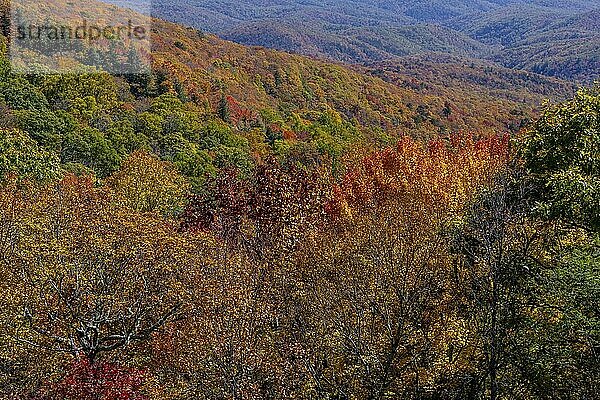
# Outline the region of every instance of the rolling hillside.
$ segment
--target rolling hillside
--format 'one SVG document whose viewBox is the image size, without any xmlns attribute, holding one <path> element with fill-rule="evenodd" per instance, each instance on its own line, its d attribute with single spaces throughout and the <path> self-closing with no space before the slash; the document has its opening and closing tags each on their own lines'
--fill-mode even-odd
<svg viewBox="0 0 600 400">
<path fill-rule="evenodd" d="M 172 69 L 192 90 L 213 104 L 218 101 L 222 92 L 230 94 L 241 103 L 256 110 L 266 106 L 278 109 L 289 116 L 290 112 L 304 113 L 327 104 L 350 120 L 355 119 L 366 128 L 375 126 L 394 131 L 408 130 L 416 134 L 429 134 L 436 132 L 465 130 L 479 132 L 495 129 L 505 130 L 516 122 L 511 110 L 518 109 L 528 115 L 546 98 L 557 99 L 573 92 L 571 84 L 533 74 L 518 73 L 487 64 L 493 71 L 502 71 L 503 76 L 497 79 L 512 93 L 512 97 L 496 96 L 493 85 L 483 77 L 486 63 L 477 63 L 481 79 L 472 81 L 470 88 L 460 78 L 450 81 L 444 77 L 443 67 L 432 62 L 421 72 L 436 71 L 438 78 L 432 82 L 426 75 L 414 76 L 428 86 L 445 87 L 445 92 L 465 93 L 469 97 L 481 100 L 467 102 L 458 95 L 453 97 L 453 106 L 461 111 L 452 121 L 443 117 L 444 102 L 448 99 L 442 91 L 422 92 L 418 84 L 414 87 L 387 82 L 360 69 L 353 69 L 300 56 L 266 49 L 240 46 L 209 35 L 200 40 L 195 38 L 193 31 L 160 22 L 155 28 L 161 33 L 155 42 L 155 57 L 157 65 Z M 415 123 L 418 105 L 429 106 L 433 118 Z M 533 90 L 519 85 L 518 77 L 528 77 L 534 86 Z M 408 61 L 404 70 L 406 78 L 412 76 Z M 470 63 L 462 66 L 468 71 Z M 482 118 L 486 119 L 486 124 L 480 124 Z"/>
<path fill-rule="evenodd" d="M 156 19 L 152 29 L 152 60 L 154 71 L 150 76 L 95 76 L 90 77 L 48 76 L 40 78 L 6 75 L 0 103 L 3 107 L 8 125 L 22 130 L 46 149 L 59 153 L 62 163 L 73 168 L 90 168 L 102 176 L 116 169 L 129 152 L 141 146 L 180 166 L 180 170 L 200 183 L 212 171 L 232 165 L 247 168 L 257 159 L 271 155 L 310 163 L 320 156 L 337 160 L 356 145 L 376 147 L 387 145 L 403 135 L 424 139 L 464 131 L 477 136 L 517 131 L 537 114 L 544 99 L 559 100 L 572 95 L 574 87 L 566 82 L 529 73 L 517 72 L 475 60 L 407 58 L 403 64 L 382 64 L 365 67 L 351 67 L 269 49 L 244 46 L 176 24 Z M 117 16 L 110 6 L 88 3 L 83 12 Z M 101 157 L 93 151 L 81 152 L 81 142 L 102 152 Z M 91 97 L 85 91 L 85 84 L 98 88 Z M 90 109 L 83 114 L 78 108 L 84 101 Z M 42 120 L 34 110 L 42 108 L 46 114 Z M 13 93 L 11 88 L 20 88 L 26 95 Z M 85 58 L 74 54 L 75 59 L 85 63 Z"/>
<path fill-rule="evenodd" d="M 433 52 L 438 52 L 490 60 L 510 68 L 521 69 L 591 84 L 599 75 L 598 57 L 599 31 L 589 22 L 594 20 L 597 3 L 591 0 L 553 1 L 466 1 L 462 0 L 431 2 L 414 1 L 404 2 L 377 2 L 368 0 L 312 2 L 281 0 L 257 5 L 252 1 L 182 1 L 168 2 L 158 0 L 154 6 L 154 15 L 188 25 L 243 44 L 264 46 L 343 62 L 358 63 L 393 60 L 403 56 Z"/>
</svg>

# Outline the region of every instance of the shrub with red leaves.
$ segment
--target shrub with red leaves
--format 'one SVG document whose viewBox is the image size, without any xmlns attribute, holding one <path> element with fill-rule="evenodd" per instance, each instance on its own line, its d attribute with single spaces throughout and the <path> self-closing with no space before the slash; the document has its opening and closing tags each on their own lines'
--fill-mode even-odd
<svg viewBox="0 0 600 400">
<path fill-rule="evenodd" d="M 145 372 L 137 369 L 123 367 L 110 363 L 97 362 L 92 365 L 88 360 L 75 362 L 65 377 L 57 383 L 52 384 L 45 390 L 43 395 L 33 398 L 41 400 L 59 399 L 64 400 L 148 400 L 147 396 L 143 394 L 141 388 L 145 379 Z"/>
</svg>

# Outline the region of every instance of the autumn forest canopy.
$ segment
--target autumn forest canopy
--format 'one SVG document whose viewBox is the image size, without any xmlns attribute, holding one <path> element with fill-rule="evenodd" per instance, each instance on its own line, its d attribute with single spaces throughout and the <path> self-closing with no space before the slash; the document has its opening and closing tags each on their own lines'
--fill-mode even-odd
<svg viewBox="0 0 600 400">
<path fill-rule="evenodd" d="M 109 73 L 93 65 L 114 66 L 133 61 L 132 51 L 113 46 L 108 53 L 78 42 L 55 50 L 56 66 L 87 69 L 82 73 L 47 73 L 48 43 L 40 42 L 23 50 L 37 73 L 16 73 L 10 33 L 10 4 L 0 1 L 0 273 L 0 398 L 13 400 L 304 399 L 327 400 L 600 399 L 600 88 L 594 85 L 598 70 L 593 2 L 451 1 L 425 6 L 423 2 L 316 2 L 276 1 L 269 7 L 250 1 L 221 1 L 212 8 L 201 2 L 155 2 L 157 16 L 192 26 L 154 19 L 151 28 L 151 70 L 143 73 Z M 81 13 L 105 21 L 134 12 L 102 3 L 86 2 Z M 37 4 L 32 10 L 43 15 L 44 5 Z"/>
</svg>

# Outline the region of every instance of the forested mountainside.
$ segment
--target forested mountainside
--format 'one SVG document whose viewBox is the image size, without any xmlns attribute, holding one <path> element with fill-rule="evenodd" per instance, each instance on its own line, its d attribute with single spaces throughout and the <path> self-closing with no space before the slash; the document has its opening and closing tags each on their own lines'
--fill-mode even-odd
<svg viewBox="0 0 600 400">
<path fill-rule="evenodd" d="M 516 71 L 482 61 L 460 57 L 439 54 L 406 57 L 392 62 L 382 62 L 368 63 L 365 68 L 359 69 L 402 88 L 408 88 L 424 95 L 431 96 L 428 108 L 440 101 L 445 101 L 443 110 L 451 120 L 454 113 L 462 114 L 476 125 L 494 125 L 491 120 L 481 119 L 485 114 L 501 104 L 504 108 L 511 103 L 522 104 L 535 104 L 540 97 L 550 99 L 559 97 L 570 86 L 559 80 L 550 80 L 545 76 L 524 71 Z M 510 113 L 515 116 L 520 114 L 525 118 L 521 120 L 521 125 L 526 124 L 528 117 L 517 108 L 511 108 Z M 473 116 L 465 114 L 467 109 L 477 109 Z M 508 131 L 519 131 L 519 126 L 510 126 Z M 476 116 L 480 118 L 470 119 Z"/>
<path fill-rule="evenodd" d="M 600 77 L 600 53 L 599 49 L 600 31 L 600 8 L 572 15 L 542 10 L 539 14 L 531 14 L 529 8 L 520 6 L 484 15 L 476 15 L 452 22 L 453 26 L 481 42 L 500 47 L 490 58 L 507 67 L 527 70 L 551 76 L 559 76 L 566 79 L 592 83 Z"/>
<path fill-rule="evenodd" d="M 594 1 L 500 1 L 378 2 L 365 0 L 345 1 L 305 2 L 282 0 L 256 5 L 251 1 L 159 1 L 154 4 L 154 13 L 163 18 L 186 24 L 240 43 L 263 46 L 346 62 L 360 63 L 378 60 L 391 60 L 399 57 L 426 52 L 441 52 L 492 60 L 504 66 L 590 83 L 597 77 L 600 70 L 598 49 L 600 40 L 599 32 L 592 22 L 599 5 Z"/>
<path fill-rule="evenodd" d="M 263 48 L 242 46 L 192 28 L 156 19 L 152 29 L 151 73 L 110 75 L 97 67 L 84 73 L 17 74 L 7 56 L 7 37 L 0 36 L 0 397 L 12 400 L 236 400 L 240 399 L 417 400 L 575 400 L 600 398 L 600 112 L 599 89 L 575 89 L 572 83 L 471 58 L 436 53 L 348 66 Z M 59 18 L 128 18 L 131 12 L 86 0 L 77 15 L 58 14 Z M 450 6 L 436 18 L 455 18 L 465 8 L 493 9 L 506 2 L 438 2 Z M 58 57 L 73 67 L 88 62 L 91 49 L 79 44 Z M 67 0 L 30 2 L 31 12 L 74 3 Z M 250 14 L 264 12 L 264 7 L 243 1 L 238 8 Z M 130 59 L 122 50 L 108 53 L 118 63 Z M 397 7 L 396 2 L 371 2 L 381 9 Z"/>
<path fill-rule="evenodd" d="M 412 24 L 397 26 L 364 27 L 359 25 L 343 28 L 331 27 L 326 24 L 319 25 L 304 19 L 288 21 L 272 20 L 248 23 L 218 34 L 227 39 L 243 44 L 264 46 L 298 53 L 316 57 L 351 63 L 364 62 L 372 60 L 386 60 L 400 56 L 429 52 L 442 52 L 466 56 L 479 57 L 492 52 L 489 47 L 454 30 L 433 24 Z"/>
<path fill-rule="evenodd" d="M 89 168 L 102 177 L 116 170 L 124 158 L 136 148 L 148 148 L 165 160 L 175 162 L 181 171 L 197 183 L 220 168 L 235 166 L 248 170 L 256 159 L 272 154 L 310 164 L 323 155 L 335 163 L 353 147 L 369 145 L 375 148 L 393 143 L 401 135 L 423 138 L 463 131 L 479 135 L 516 131 L 534 116 L 544 99 L 562 100 L 574 93 L 574 87 L 566 82 L 528 73 L 520 73 L 475 62 L 466 65 L 452 64 L 461 78 L 444 77 L 444 67 L 434 64 L 422 69 L 422 77 L 408 73 L 382 74 L 376 69 L 354 69 L 272 50 L 246 47 L 195 30 L 158 20 L 153 25 L 153 75 L 147 77 L 131 76 L 116 77 L 100 73 L 81 76 L 10 76 L 5 59 L 1 97 L 5 123 L 23 132 L 45 149 L 58 154 L 61 164 L 74 168 Z"/>
</svg>

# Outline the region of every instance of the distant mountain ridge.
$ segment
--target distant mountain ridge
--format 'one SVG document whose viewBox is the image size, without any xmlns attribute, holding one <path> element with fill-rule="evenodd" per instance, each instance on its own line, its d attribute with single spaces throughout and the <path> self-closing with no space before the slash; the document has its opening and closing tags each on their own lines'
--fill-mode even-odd
<svg viewBox="0 0 600 400">
<path fill-rule="evenodd" d="M 521 69 L 589 84 L 598 77 L 600 70 L 600 33 L 595 22 L 600 5 L 594 0 L 531 0 L 437 0 L 430 2 L 415 0 L 409 1 L 341 0 L 273 0 L 259 2 L 255 0 L 155 0 L 152 7 L 155 16 L 187 25 L 242 44 L 261 46 L 350 63 L 360 63 L 391 60 L 409 55 L 437 52 L 490 60 L 511 68 Z"/>
</svg>

